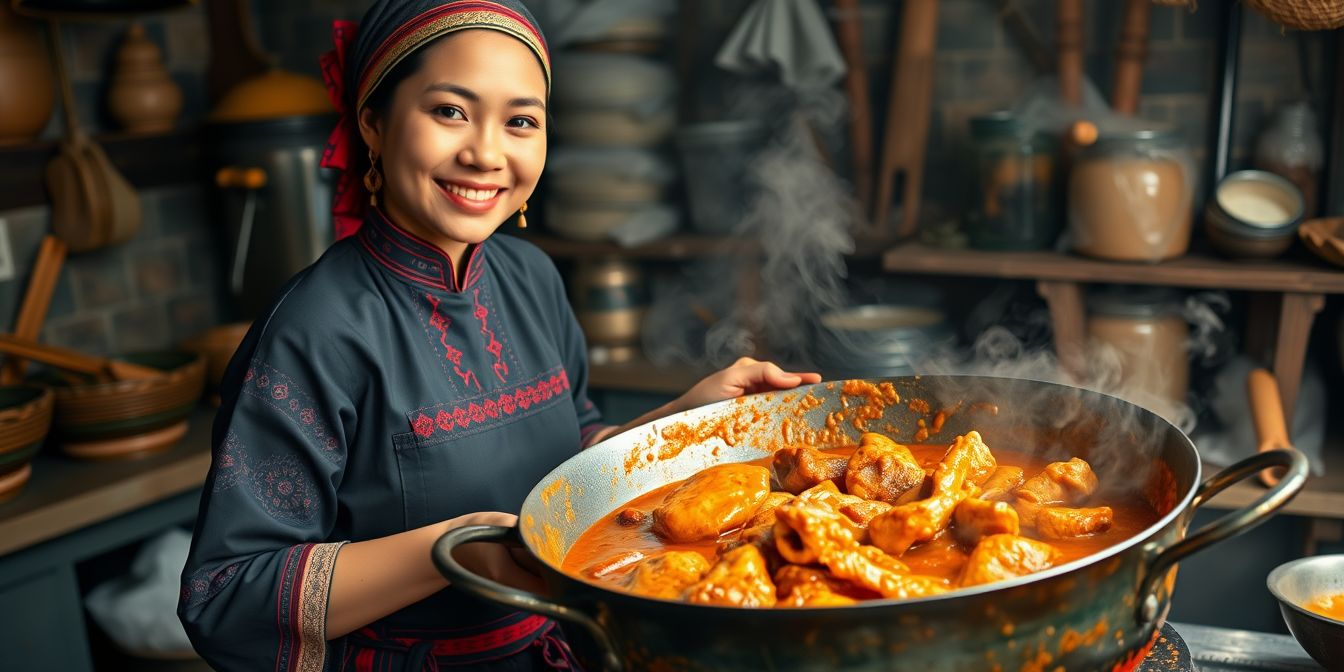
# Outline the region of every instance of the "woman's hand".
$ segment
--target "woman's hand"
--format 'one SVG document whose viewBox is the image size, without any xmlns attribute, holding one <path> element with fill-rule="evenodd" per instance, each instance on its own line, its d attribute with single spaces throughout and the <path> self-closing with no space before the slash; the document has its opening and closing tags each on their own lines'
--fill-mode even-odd
<svg viewBox="0 0 1344 672">
<path fill-rule="evenodd" d="M 539 576 L 538 562 L 527 549 L 490 542 L 478 542 L 458 546 L 453 555 L 464 567 L 480 576 L 515 588 L 544 594 L 546 590 L 544 583 Z M 446 521 L 445 531 L 472 525 L 493 525 L 505 527 L 517 526 L 517 515 L 499 512 L 477 512 Z"/>
<path fill-rule="evenodd" d="M 772 362 L 763 362 L 744 356 L 732 365 L 705 378 L 680 397 L 674 404 L 679 410 L 687 410 L 715 402 L 736 398 L 744 395 L 773 390 L 790 389 L 800 385 L 820 382 L 821 378 L 818 373 L 800 373 L 786 372 Z"/>
</svg>

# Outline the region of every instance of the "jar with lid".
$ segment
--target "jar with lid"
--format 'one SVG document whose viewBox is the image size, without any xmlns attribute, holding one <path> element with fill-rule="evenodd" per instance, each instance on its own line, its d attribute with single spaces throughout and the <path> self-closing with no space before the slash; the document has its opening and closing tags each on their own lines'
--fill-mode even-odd
<svg viewBox="0 0 1344 672">
<path fill-rule="evenodd" d="M 1193 216 L 1194 170 L 1189 148 L 1183 137 L 1170 129 L 1146 128 L 1105 130 L 1094 144 L 1079 151 L 1070 175 L 1068 195 L 1068 221 L 1072 249 L 1078 253 L 1098 258 L 1122 261 L 1155 262 L 1181 256 L 1188 250 Z"/>
<path fill-rule="evenodd" d="M 1323 142 L 1317 128 L 1316 115 L 1310 103 L 1302 101 L 1288 104 L 1278 110 L 1270 124 L 1260 136 L 1255 147 L 1255 163 L 1257 167 L 1277 174 L 1289 180 L 1302 192 L 1306 218 L 1312 218 L 1316 213 L 1318 177 L 1324 161 Z"/>
<path fill-rule="evenodd" d="M 1092 365 L 1100 369 L 1093 374 L 1116 382 L 1118 396 L 1172 419 L 1176 409 L 1185 406 L 1189 380 L 1189 329 L 1180 295 L 1172 290 L 1152 287 L 1136 288 L 1109 287 L 1091 293 L 1088 298 L 1087 334 Z"/>
<path fill-rule="evenodd" d="M 970 127 L 978 189 L 971 211 L 967 213 L 967 236 L 971 247 L 995 250 L 1019 250 L 1048 248 L 1052 246 L 1061 229 L 1057 215 L 1054 183 L 1057 142 L 1054 137 L 1030 126 L 1006 110 L 971 118 Z"/>
</svg>

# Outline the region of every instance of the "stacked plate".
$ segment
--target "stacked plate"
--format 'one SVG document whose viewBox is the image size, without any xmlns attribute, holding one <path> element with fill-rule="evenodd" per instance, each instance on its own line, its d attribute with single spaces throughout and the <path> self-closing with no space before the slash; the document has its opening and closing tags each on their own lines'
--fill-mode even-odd
<svg viewBox="0 0 1344 672">
<path fill-rule="evenodd" d="M 5 501 L 17 495 L 29 479 L 31 472 L 31 462 L 43 443 L 51 424 L 53 407 L 53 394 L 44 388 L 21 386 L 0 387 L 0 501 Z"/>
<path fill-rule="evenodd" d="M 205 376 L 205 362 L 197 354 L 181 352 L 158 352 L 122 356 L 122 360 L 164 371 L 163 375 L 151 379 L 70 385 L 53 385 L 55 404 L 53 433 L 63 451 L 75 457 L 96 458 L 140 457 L 167 448 L 186 435 L 188 417 L 197 405 L 203 391 Z"/>
</svg>

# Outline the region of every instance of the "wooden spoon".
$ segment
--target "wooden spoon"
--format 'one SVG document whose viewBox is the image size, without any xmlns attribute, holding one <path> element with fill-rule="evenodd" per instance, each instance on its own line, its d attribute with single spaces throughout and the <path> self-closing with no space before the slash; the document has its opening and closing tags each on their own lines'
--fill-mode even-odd
<svg viewBox="0 0 1344 672">
<path fill-rule="evenodd" d="M 118 360 L 98 357 L 59 347 L 35 342 L 10 335 L 0 334 L 0 351 L 16 356 L 44 363 L 57 368 L 92 375 L 104 381 L 142 380 L 160 377 L 164 372 L 156 369 Z"/>
<path fill-rule="evenodd" d="M 1292 448 L 1287 429 L 1277 380 L 1273 374 L 1265 369 L 1255 369 L 1248 376 L 1247 386 L 1253 421 L 1259 441 L 1258 452 Z M 1267 486 L 1271 487 L 1279 483 L 1282 469 L 1268 470 L 1260 471 L 1260 479 Z"/>
</svg>

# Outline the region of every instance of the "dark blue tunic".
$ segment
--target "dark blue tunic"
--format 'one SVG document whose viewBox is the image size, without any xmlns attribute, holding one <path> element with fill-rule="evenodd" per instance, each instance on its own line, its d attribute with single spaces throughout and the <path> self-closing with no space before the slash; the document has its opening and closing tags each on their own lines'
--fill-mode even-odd
<svg viewBox="0 0 1344 672">
<path fill-rule="evenodd" d="M 465 282 L 459 287 L 450 261 L 441 251 L 372 213 L 358 234 L 339 242 L 287 285 L 268 314 L 256 321 L 230 365 L 214 430 L 214 459 L 205 485 L 191 553 L 183 574 L 182 619 L 198 651 L 217 668 L 231 670 L 341 669 L 359 648 L 346 641 L 323 642 L 331 569 L 341 543 L 385 536 L 477 511 L 516 512 L 534 484 L 577 450 L 599 425 L 599 414 L 586 396 L 586 347 L 553 263 L 533 245 L 504 234 L 495 236 L 470 251 Z M 519 622 L 519 616 L 448 590 L 381 620 L 365 634 L 417 629 L 428 637 L 475 633 Z"/>
</svg>

